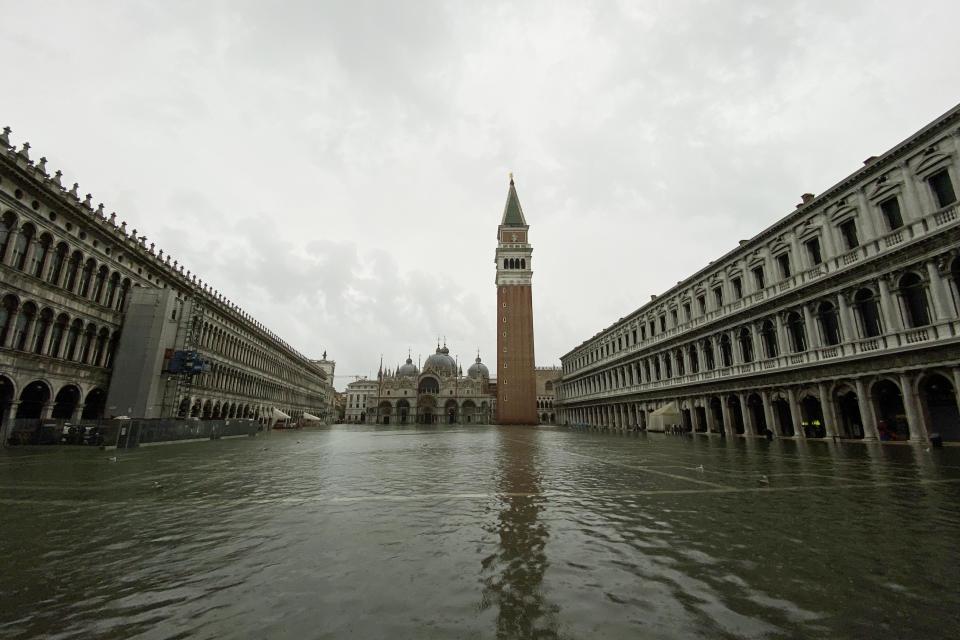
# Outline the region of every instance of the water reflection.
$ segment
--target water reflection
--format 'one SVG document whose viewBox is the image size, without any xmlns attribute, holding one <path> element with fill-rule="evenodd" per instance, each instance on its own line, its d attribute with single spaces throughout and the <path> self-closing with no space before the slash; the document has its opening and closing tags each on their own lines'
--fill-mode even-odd
<svg viewBox="0 0 960 640">
<path fill-rule="evenodd" d="M 548 566 L 546 547 L 549 536 L 547 525 L 540 519 L 547 499 L 541 494 L 536 430 L 523 429 L 513 432 L 500 429 L 497 439 L 497 484 L 499 508 L 496 521 L 487 527 L 499 540 L 498 550 L 482 561 L 483 582 L 482 607 L 498 606 L 497 638 L 557 638 L 555 615 L 558 609 L 548 603 L 542 590 L 543 578 Z"/>
</svg>

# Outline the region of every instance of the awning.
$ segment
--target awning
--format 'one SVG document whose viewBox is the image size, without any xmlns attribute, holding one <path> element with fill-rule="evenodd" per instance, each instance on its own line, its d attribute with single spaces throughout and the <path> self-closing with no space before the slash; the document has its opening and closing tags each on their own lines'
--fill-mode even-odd
<svg viewBox="0 0 960 640">
<path fill-rule="evenodd" d="M 322 419 L 321 418 L 309 413 L 305 412 L 304 412 L 302 417 L 306 420 L 311 421 L 322 421 Z"/>
<path fill-rule="evenodd" d="M 273 412 L 272 417 L 276 419 L 290 419 L 289 415 L 283 412 L 278 409 L 274 409 Z"/>
</svg>

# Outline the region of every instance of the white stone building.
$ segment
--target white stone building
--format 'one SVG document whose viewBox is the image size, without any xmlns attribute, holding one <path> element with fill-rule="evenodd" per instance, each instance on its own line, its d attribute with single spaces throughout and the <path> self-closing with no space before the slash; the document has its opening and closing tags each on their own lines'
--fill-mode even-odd
<svg viewBox="0 0 960 640">
<path fill-rule="evenodd" d="M 346 388 L 346 402 L 344 416 L 345 423 L 363 423 L 367 422 L 368 407 L 368 402 L 377 396 L 378 381 L 364 378 L 348 384 Z"/>
<path fill-rule="evenodd" d="M 960 232 L 957 198 L 960 173 L 960 107 L 956 107 L 881 156 L 868 158 L 860 168 L 818 196 L 807 194 L 791 213 L 561 356 L 563 376 L 558 405 L 561 423 L 620 429 L 647 427 L 650 414 L 657 410 L 688 431 L 729 435 L 926 441 L 931 436 L 960 441 L 960 417 L 956 391 L 960 386 Z"/>
</svg>

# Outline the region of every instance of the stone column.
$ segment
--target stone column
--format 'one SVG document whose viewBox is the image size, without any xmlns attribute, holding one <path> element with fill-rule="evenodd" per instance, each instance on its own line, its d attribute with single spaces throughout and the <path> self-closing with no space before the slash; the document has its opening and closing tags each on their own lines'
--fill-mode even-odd
<svg viewBox="0 0 960 640">
<path fill-rule="evenodd" d="M 766 359 L 766 356 L 756 321 L 749 324 L 751 338 L 754 362 L 755 361 Z"/>
<path fill-rule="evenodd" d="M 707 397 L 703 397 L 702 401 L 705 411 L 704 411 L 706 418 L 707 428 L 707 432 L 711 433 L 715 431 L 717 427 L 712 408 Z"/>
<path fill-rule="evenodd" d="M 40 241 L 35 238 L 28 242 L 28 243 L 24 260 L 24 272 L 33 275 L 31 267 L 32 267 L 32 260 Z"/>
<path fill-rule="evenodd" d="M 885 277 L 880 277 L 877 282 L 880 295 L 880 302 L 881 312 L 885 326 L 885 333 L 894 333 L 903 329 L 898 310 L 889 290 L 889 285 Z"/>
<path fill-rule="evenodd" d="M 11 433 L 17 410 L 19 405 L 19 401 L 13 401 L 3 410 L 3 414 L 0 418 L 0 444 L 0 448 L 6 447 Z"/>
<path fill-rule="evenodd" d="M 684 368 L 684 375 L 692 375 L 692 361 L 689 354 L 689 347 L 681 347 L 681 352 L 683 360 Z"/>
<path fill-rule="evenodd" d="M 845 294 L 842 292 L 837 295 L 838 307 L 838 311 L 842 334 L 842 338 L 841 342 L 851 342 L 857 339 L 854 328 L 855 324 L 852 320 L 851 311 L 846 298 Z"/>
<path fill-rule="evenodd" d="M 741 413 L 744 425 L 744 431 L 746 435 L 757 435 L 757 431 L 754 423 L 752 411 L 750 409 L 747 402 L 748 394 L 743 392 L 737 394 L 740 403 Z"/>
<path fill-rule="evenodd" d="M 822 256 L 822 264 L 825 268 L 829 260 L 838 255 L 837 246 L 835 242 L 834 235 L 835 228 L 825 215 L 822 224 L 823 231 Z"/>
<path fill-rule="evenodd" d="M 805 438 L 806 436 L 802 427 L 802 414 L 795 389 L 788 387 L 787 390 L 788 399 L 790 407 L 792 424 L 795 437 Z"/>
<path fill-rule="evenodd" d="M 866 385 L 862 379 L 858 378 L 854 380 L 865 440 L 879 440 L 879 434 L 877 426 L 877 421 L 872 401 L 867 392 Z"/>
<path fill-rule="evenodd" d="M 913 388 L 912 381 L 912 377 L 906 373 L 900 373 L 899 379 L 905 410 L 909 426 L 911 441 L 923 443 L 928 441 L 929 435 L 920 409 L 917 395 Z"/>
<path fill-rule="evenodd" d="M 858 219 L 861 223 L 861 246 L 874 239 L 879 236 L 878 232 L 874 224 L 869 203 L 865 194 L 864 188 L 859 188 L 856 193 L 859 211 L 861 214 Z"/>
<path fill-rule="evenodd" d="M 40 312 L 39 311 L 33 316 L 25 330 L 26 332 L 26 338 L 24 344 L 24 351 L 33 353 L 33 344 L 35 336 L 36 327 L 40 318 Z"/>
<path fill-rule="evenodd" d="M 731 364 L 734 366 L 741 364 L 743 360 L 740 350 L 739 340 L 736 331 L 732 330 L 728 332 L 728 336 L 730 336 L 731 354 Z"/>
<path fill-rule="evenodd" d="M 903 193 L 904 206 L 901 213 L 906 225 L 922 217 L 925 208 L 919 197 L 914 181 L 914 177 L 911 170 L 906 162 L 902 162 L 899 166 L 902 172 L 904 192 Z"/>
<path fill-rule="evenodd" d="M 837 436 L 838 432 L 836 414 L 832 397 L 827 395 L 827 388 L 825 384 L 821 382 L 817 384 L 824 421 L 825 433 L 827 438 L 833 438 Z"/>
<path fill-rule="evenodd" d="M 769 392 L 766 390 L 761 390 L 761 396 L 763 403 L 764 416 L 769 430 L 779 436 L 783 435 L 782 431 L 778 431 L 778 428 L 774 414 Z"/>
<path fill-rule="evenodd" d="M 791 352 L 789 338 L 787 335 L 786 327 L 781 313 L 775 313 L 776 334 L 778 350 L 778 355 L 784 355 Z"/>
<path fill-rule="evenodd" d="M 10 313 L 8 324 L 8 330 L 2 341 L 2 347 L 9 348 L 13 348 L 13 338 L 16 331 L 16 323 L 22 307 L 18 307 Z"/>
<path fill-rule="evenodd" d="M 731 412 L 726 397 L 721 396 L 721 413 L 723 420 L 723 430 L 726 435 L 735 435 L 735 431 L 731 417 Z"/>
<path fill-rule="evenodd" d="M 72 413 L 70 421 L 77 422 L 81 420 L 83 411 L 85 406 L 85 403 L 78 403 Z"/>
<path fill-rule="evenodd" d="M 51 418 L 54 407 L 54 402 L 52 401 L 43 405 L 41 409 L 41 419 L 47 420 Z"/>
<path fill-rule="evenodd" d="M 926 262 L 926 267 L 929 278 L 930 295 L 932 300 L 934 314 L 937 320 L 943 321 L 954 317 L 952 306 L 950 299 L 945 290 L 943 279 L 935 262 L 932 260 Z"/>
<path fill-rule="evenodd" d="M 818 324 L 811 311 L 809 304 L 804 303 L 802 307 L 805 329 L 807 336 L 809 350 L 816 350 L 820 348 L 822 343 L 820 339 Z"/>
<path fill-rule="evenodd" d="M 7 240 L 7 243 L 2 257 L 2 264 L 12 267 L 14 248 L 21 232 L 19 227 L 15 227 L 10 230 Z"/>
</svg>

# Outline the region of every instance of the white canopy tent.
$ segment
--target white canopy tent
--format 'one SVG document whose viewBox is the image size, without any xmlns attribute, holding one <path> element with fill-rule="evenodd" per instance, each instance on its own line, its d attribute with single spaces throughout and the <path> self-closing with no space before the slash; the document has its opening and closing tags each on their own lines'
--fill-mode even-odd
<svg viewBox="0 0 960 640">
<path fill-rule="evenodd" d="M 682 425 L 682 418 L 675 402 L 671 402 L 666 405 L 656 410 L 649 415 L 648 429 L 652 431 L 666 431 L 670 427 Z"/>
<path fill-rule="evenodd" d="M 305 412 L 304 411 L 303 416 L 302 416 L 304 420 L 311 421 L 322 421 L 322 419 L 321 418 L 309 413 Z"/>
<path fill-rule="evenodd" d="M 278 409 L 273 409 L 272 417 L 277 420 L 283 420 L 290 419 L 289 415 L 283 412 Z"/>
</svg>

